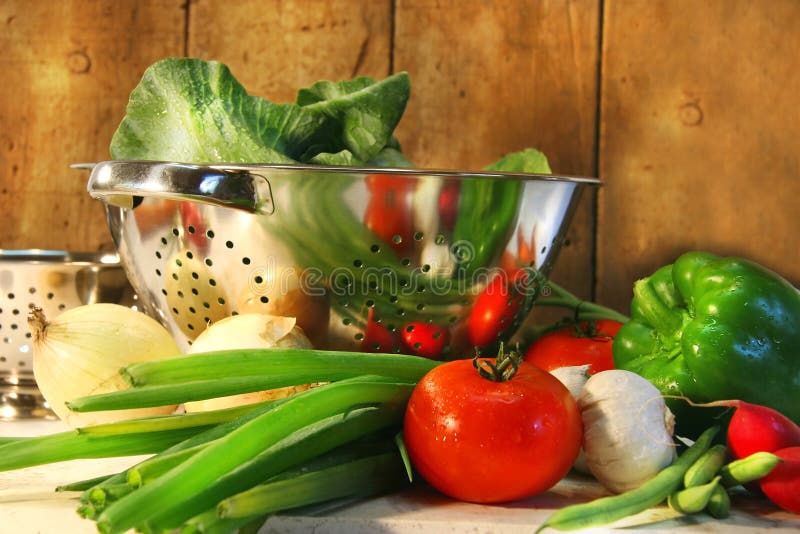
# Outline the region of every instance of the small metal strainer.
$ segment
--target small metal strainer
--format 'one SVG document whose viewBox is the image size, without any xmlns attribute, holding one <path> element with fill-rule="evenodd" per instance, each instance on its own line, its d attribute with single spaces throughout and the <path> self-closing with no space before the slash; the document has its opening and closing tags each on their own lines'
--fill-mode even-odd
<svg viewBox="0 0 800 534">
<path fill-rule="evenodd" d="M 53 319 L 64 311 L 84 304 L 107 302 L 132 305 L 136 298 L 116 254 L 86 253 L 33 249 L 23 250 L 0 250 L 0 420 L 49 417 L 52 413 L 36 386 L 32 370 L 33 356 L 32 335 L 27 324 L 28 311 L 33 305 L 41 308 L 48 319 Z"/>
</svg>

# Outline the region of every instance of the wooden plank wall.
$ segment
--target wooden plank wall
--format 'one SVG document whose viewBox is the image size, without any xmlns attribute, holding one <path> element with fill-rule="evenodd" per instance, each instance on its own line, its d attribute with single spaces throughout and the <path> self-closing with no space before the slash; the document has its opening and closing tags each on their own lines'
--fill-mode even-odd
<svg viewBox="0 0 800 534">
<path fill-rule="evenodd" d="M 547 152 L 555 172 L 599 176 L 606 182 L 599 193 L 584 196 L 557 265 L 555 279 L 583 297 L 592 297 L 625 311 L 632 281 L 691 247 L 744 255 L 773 267 L 800 285 L 800 253 L 797 246 L 800 172 L 799 49 L 800 5 L 797 1 L 693 0 L 247 0 L 232 2 L 201 0 L 7 0 L 0 4 L 0 45 L 4 77 L 0 88 L 0 248 L 62 248 L 88 251 L 111 245 L 100 205 L 85 194 L 85 175 L 68 169 L 69 163 L 107 159 L 109 139 L 123 114 L 126 98 L 148 64 L 167 55 L 187 55 L 224 61 L 251 92 L 278 102 L 292 100 L 296 88 L 320 79 L 343 79 L 358 75 L 382 76 L 406 69 L 412 78 L 412 99 L 397 134 L 411 158 L 420 166 L 481 167 L 507 152 L 531 146 Z"/>
</svg>

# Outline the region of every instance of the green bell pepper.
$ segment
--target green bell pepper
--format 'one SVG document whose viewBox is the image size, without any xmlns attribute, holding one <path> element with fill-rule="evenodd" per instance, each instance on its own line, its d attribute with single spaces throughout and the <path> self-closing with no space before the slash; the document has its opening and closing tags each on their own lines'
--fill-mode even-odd
<svg viewBox="0 0 800 534">
<path fill-rule="evenodd" d="M 800 424 L 800 291 L 779 275 L 753 262 L 738 258 L 725 258 L 702 252 L 690 252 L 681 256 L 672 264 L 659 269 L 649 277 L 635 282 L 630 321 L 619 330 L 613 345 L 615 367 L 638 373 L 649 380 L 665 395 L 683 396 L 696 403 L 727 399 L 735 399 L 771 407 Z M 683 400 L 667 398 L 667 404 L 676 416 L 678 430 L 688 437 L 707 427 L 712 413 L 706 408 L 693 408 Z"/>
</svg>

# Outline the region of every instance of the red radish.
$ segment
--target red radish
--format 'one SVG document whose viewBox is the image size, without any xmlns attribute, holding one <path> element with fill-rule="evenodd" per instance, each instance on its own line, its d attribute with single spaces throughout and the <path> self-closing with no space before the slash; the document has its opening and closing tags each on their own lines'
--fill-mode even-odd
<svg viewBox="0 0 800 534">
<path fill-rule="evenodd" d="M 772 408 L 760 405 L 752 404 L 739 400 L 722 400 L 713 402 L 700 404 L 689 401 L 690 405 L 700 407 L 731 407 L 736 409 L 729 423 L 727 433 L 727 440 L 730 453 L 736 459 L 744 458 L 756 452 L 772 452 L 789 447 L 800 446 L 800 427 L 787 417 Z"/>
<path fill-rule="evenodd" d="M 764 494 L 777 506 L 795 513 L 800 514 L 800 445 L 776 450 L 774 453 L 785 461 L 780 463 L 766 476 L 760 480 L 760 487 Z"/>
<path fill-rule="evenodd" d="M 736 410 L 728 426 L 727 437 L 729 449 L 735 458 L 743 458 L 760 451 L 773 452 L 787 447 L 800 446 L 800 427 L 782 414 L 768 407 L 746 403 L 742 401 L 733 401 Z"/>
</svg>

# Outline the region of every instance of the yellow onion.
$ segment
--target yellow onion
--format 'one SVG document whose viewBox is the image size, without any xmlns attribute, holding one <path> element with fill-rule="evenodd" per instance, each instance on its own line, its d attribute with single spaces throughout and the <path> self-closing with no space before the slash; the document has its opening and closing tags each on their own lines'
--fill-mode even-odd
<svg viewBox="0 0 800 534">
<path fill-rule="evenodd" d="M 190 347 L 189 354 L 234 349 L 252 349 L 289 348 L 310 349 L 312 345 L 301 328 L 297 325 L 294 317 L 277 316 L 265 314 L 238 314 L 213 323 L 198 336 Z M 297 385 L 269 390 L 185 403 L 185 412 L 199 412 L 226 408 L 285 397 L 300 391 L 308 389 L 311 385 Z"/>
<path fill-rule="evenodd" d="M 127 389 L 127 385 L 119 373 L 120 368 L 135 362 L 178 355 L 180 350 L 170 333 L 153 318 L 125 306 L 107 303 L 82 305 L 64 312 L 49 322 L 41 309 L 33 308 L 28 319 L 33 341 L 33 370 L 37 386 L 55 414 L 72 427 L 86 426 L 133 418 L 172 413 L 176 406 L 98 412 L 76 413 L 69 410 L 65 403 L 79 397 Z"/>
</svg>

